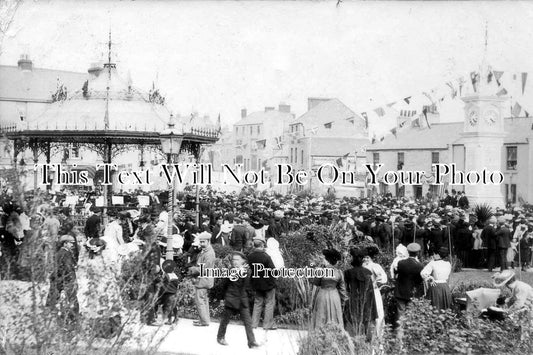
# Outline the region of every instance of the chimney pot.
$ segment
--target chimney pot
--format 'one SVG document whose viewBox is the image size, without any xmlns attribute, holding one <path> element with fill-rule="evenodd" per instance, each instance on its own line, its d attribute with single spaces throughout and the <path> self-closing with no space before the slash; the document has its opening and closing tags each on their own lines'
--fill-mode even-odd
<svg viewBox="0 0 533 355">
<path fill-rule="evenodd" d="M 245 118 L 247 115 L 247 110 L 248 109 L 244 108 L 242 109 L 241 110 L 241 118 Z"/>
<path fill-rule="evenodd" d="M 283 103 L 280 103 L 279 106 L 279 112 L 290 113 L 291 113 L 290 108 L 291 110 L 291 106 Z"/>
<path fill-rule="evenodd" d="M 18 62 L 18 68 L 23 71 L 32 71 L 32 62 L 28 55 L 26 54 L 22 54 Z"/>
<path fill-rule="evenodd" d="M 276 110 L 275 109 L 275 107 L 265 107 L 265 112 L 272 111 Z"/>
</svg>

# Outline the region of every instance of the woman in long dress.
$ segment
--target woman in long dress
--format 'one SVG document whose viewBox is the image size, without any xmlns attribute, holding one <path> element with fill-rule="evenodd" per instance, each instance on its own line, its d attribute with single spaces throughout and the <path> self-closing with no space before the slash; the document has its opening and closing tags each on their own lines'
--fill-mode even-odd
<svg viewBox="0 0 533 355">
<path fill-rule="evenodd" d="M 377 314 L 376 323 L 376 330 L 378 335 L 380 335 L 385 316 L 383 302 L 381 293 L 379 288 L 387 283 L 388 279 L 387 275 L 384 269 L 378 264 L 374 262 L 372 258 L 376 256 L 379 252 L 379 249 L 376 247 L 367 247 L 367 256 L 365 256 L 363 266 L 372 272 L 373 289 L 376 307 Z"/>
<path fill-rule="evenodd" d="M 337 250 L 331 249 L 323 250 L 325 268 L 333 269 L 333 277 L 314 278 L 310 280 L 312 284 L 319 288 L 313 303 L 311 322 L 311 328 L 315 329 L 328 323 L 336 323 L 343 327 L 343 317 L 342 306 L 347 298 L 343 272 L 334 267 L 341 259 L 341 255 Z"/>
<path fill-rule="evenodd" d="M 450 261 L 443 260 L 448 256 L 449 252 L 447 248 L 441 247 L 438 252 L 433 255 L 433 260 L 426 265 L 421 272 L 421 276 L 428 285 L 426 296 L 431 302 L 432 306 L 438 309 L 447 309 L 452 307 L 452 297 L 448 282 L 452 267 Z"/>
<path fill-rule="evenodd" d="M 353 249 L 349 252 L 352 256 L 352 260 L 351 264 L 353 268 L 346 270 L 344 273 L 348 298 L 347 304 L 344 310 L 345 329 L 353 336 L 360 335 L 366 335 L 369 340 L 371 339 L 372 322 L 377 318 L 376 304 L 375 300 L 372 276 L 372 272 L 363 266 L 363 262 L 367 250 Z"/>
<path fill-rule="evenodd" d="M 106 243 L 100 238 L 92 238 L 86 243 L 87 255 L 81 261 L 79 265 L 79 276 L 86 280 L 80 283 L 80 290 L 82 295 L 81 310 L 87 318 L 95 320 L 95 323 L 99 319 L 108 319 L 113 317 L 119 315 L 122 305 L 118 283 L 118 268 L 115 261 L 106 259 L 105 254 Z"/>
</svg>

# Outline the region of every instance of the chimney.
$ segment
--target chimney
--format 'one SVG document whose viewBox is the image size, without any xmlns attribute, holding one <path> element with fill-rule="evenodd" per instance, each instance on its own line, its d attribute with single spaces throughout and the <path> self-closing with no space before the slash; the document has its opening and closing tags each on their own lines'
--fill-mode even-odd
<svg viewBox="0 0 533 355">
<path fill-rule="evenodd" d="M 19 70 L 24 71 L 32 71 L 32 62 L 27 54 L 22 54 L 18 62 L 18 66 Z"/>
<path fill-rule="evenodd" d="M 315 107 L 321 103 L 329 101 L 330 100 L 332 100 L 328 98 L 308 98 L 308 111 Z"/>
<path fill-rule="evenodd" d="M 291 106 L 284 103 L 280 103 L 279 106 L 279 112 L 289 113 L 291 112 L 290 110 Z"/>
<path fill-rule="evenodd" d="M 91 78 L 95 78 L 99 76 L 103 69 L 100 65 L 99 63 L 92 63 L 89 69 L 88 70 L 89 75 L 90 73 Z"/>
<path fill-rule="evenodd" d="M 241 118 L 243 118 L 247 117 L 247 110 L 248 109 L 244 108 L 242 109 L 241 110 Z"/>
<path fill-rule="evenodd" d="M 275 107 L 265 107 L 265 112 L 274 111 L 275 109 Z"/>
</svg>

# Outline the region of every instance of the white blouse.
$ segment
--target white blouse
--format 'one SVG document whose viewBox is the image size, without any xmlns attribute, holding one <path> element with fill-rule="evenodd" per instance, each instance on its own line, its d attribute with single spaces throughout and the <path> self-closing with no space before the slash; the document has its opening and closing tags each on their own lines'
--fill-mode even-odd
<svg viewBox="0 0 533 355">
<path fill-rule="evenodd" d="M 387 274 L 386 273 L 383 268 L 379 264 L 375 263 L 372 261 L 365 263 L 363 266 L 372 272 L 372 278 L 374 286 L 374 288 L 376 288 L 380 285 L 377 284 L 386 284 L 388 280 Z"/>
<path fill-rule="evenodd" d="M 451 263 L 447 261 L 441 260 L 433 260 L 426 265 L 421 272 L 422 279 L 428 279 L 431 275 L 436 282 L 440 281 L 441 282 L 447 282 L 449 277 L 451 273 Z"/>
</svg>

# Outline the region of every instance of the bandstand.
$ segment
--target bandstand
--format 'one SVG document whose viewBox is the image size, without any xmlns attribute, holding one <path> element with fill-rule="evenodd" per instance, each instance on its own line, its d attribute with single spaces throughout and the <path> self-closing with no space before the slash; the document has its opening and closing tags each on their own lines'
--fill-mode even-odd
<svg viewBox="0 0 533 355">
<path fill-rule="evenodd" d="M 198 161 L 201 155 L 203 145 L 212 144 L 218 140 L 219 130 L 212 127 L 197 127 L 187 119 L 175 118 L 164 105 L 164 99 L 155 91 L 145 93 L 133 87 L 130 80 L 124 80 L 117 74 L 116 65 L 109 60 L 102 66 L 89 69 L 89 77 L 82 87 L 68 95 L 57 95 L 46 111 L 32 119 L 2 127 L 2 131 L 13 144 L 13 167 L 17 169 L 17 156 L 22 152 L 29 150 L 32 154 L 34 164 L 41 162 L 51 164 L 51 157 L 61 153 L 68 147 L 74 146 L 79 149 L 86 149 L 97 153 L 97 161 L 111 164 L 119 155 L 137 151 L 141 153 L 140 168 L 144 166 L 143 151 L 153 151 L 164 156 L 161 146 L 161 132 L 173 125 L 182 138 L 179 154 L 189 153 Z M 105 185 L 103 189 L 106 207 L 110 205 L 111 185 Z M 38 186 L 38 173 L 34 172 L 34 192 Z M 88 164 L 85 160 L 80 164 Z"/>
</svg>

